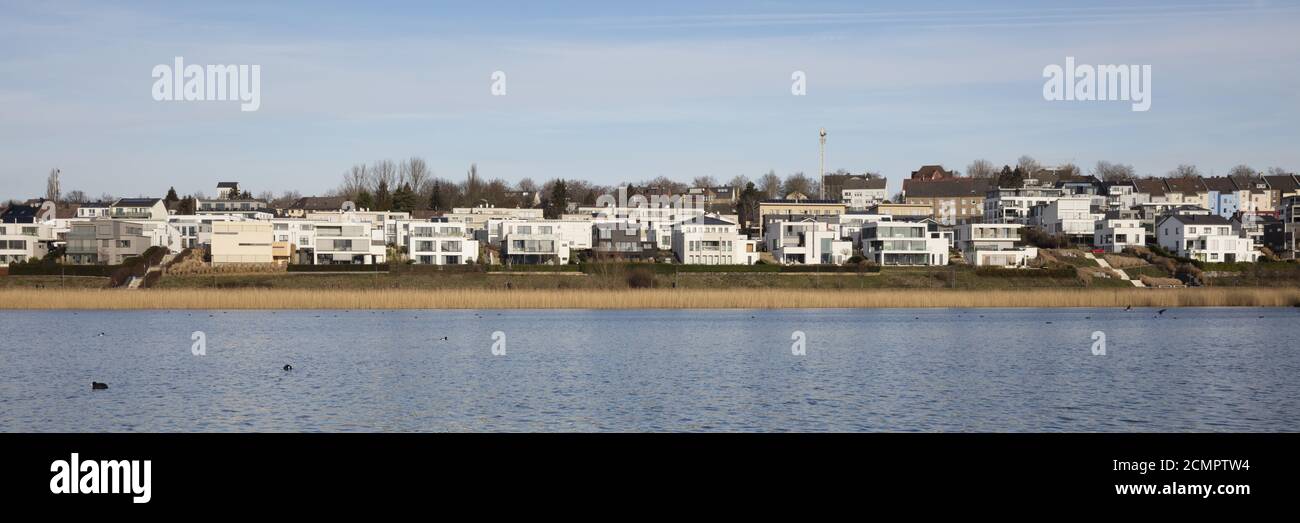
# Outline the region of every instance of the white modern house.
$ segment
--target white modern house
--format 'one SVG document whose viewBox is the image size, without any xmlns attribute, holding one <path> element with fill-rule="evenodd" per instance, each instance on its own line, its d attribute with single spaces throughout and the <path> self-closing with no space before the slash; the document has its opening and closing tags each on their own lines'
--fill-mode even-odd
<svg viewBox="0 0 1300 523">
<path fill-rule="evenodd" d="M 322 222 L 315 225 L 314 263 L 319 264 L 380 264 L 385 262 L 387 258 L 386 244 L 383 229 L 376 229 L 367 223 L 350 223 Z"/>
<path fill-rule="evenodd" d="M 681 224 L 673 231 L 672 248 L 677 261 L 683 264 L 725 265 L 751 265 L 758 261 L 757 242 L 739 233 L 737 224 L 711 217 L 706 217 Z"/>
<path fill-rule="evenodd" d="M 1020 242 L 1020 231 L 1024 226 L 1020 224 L 994 223 L 972 223 L 957 226 L 954 231 L 954 238 L 957 249 L 962 252 L 963 257 L 969 264 L 977 266 L 991 266 L 1014 267 L 1025 266 L 1029 260 L 1037 257 L 1037 248 L 1016 245 Z"/>
<path fill-rule="evenodd" d="M 1113 253 L 1123 252 L 1126 247 L 1141 247 L 1146 244 L 1147 232 L 1143 226 L 1142 221 L 1133 211 L 1112 211 L 1103 219 L 1096 222 L 1092 243 L 1094 247 Z"/>
<path fill-rule="evenodd" d="M 406 236 L 407 255 L 413 263 L 427 265 L 458 265 L 475 263 L 478 258 L 479 244 L 477 240 L 467 239 L 467 227 L 465 223 L 445 222 L 411 222 L 409 231 Z"/>
<path fill-rule="evenodd" d="M 274 215 L 268 207 L 265 201 L 253 199 L 218 199 L 214 200 L 204 199 L 198 199 L 196 203 L 195 215 L 226 215 L 237 216 L 250 220 L 270 220 Z"/>
<path fill-rule="evenodd" d="M 165 220 L 169 214 L 165 204 L 161 198 L 121 198 L 114 202 L 108 209 L 108 216 L 113 219 L 144 220 Z"/>
<path fill-rule="evenodd" d="M 1062 196 L 1041 207 L 1041 213 L 1036 220 L 1043 230 L 1050 234 L 1058 234 L 1078 238 L 1092 239 L 1095 229 L 1096 216 L 1091 212 L 1091 196 Z"/>
<path fill-rule="evenodd" d="M 923 266 L 944 265 L 948 264 L 948 241 L 930 229 L 931 222 L 887 221 L 865 224 L 861 231 L 861 248 L 865 257 L 880 265 L 904 265 Z"/>
<path fill-rule="evenodd" d="M 841 239 L 838 225 L 810 218 L 800 220 L 790 221 L 783 220 L 770 222 L 764 229 L 764 245 L 778 263 L 787 264 L 843 264 L 853 255 L 852 242 Z"/>
<path fill-rule="evenodd" d="M 31 223 L 0 223 L 0 267 L 7 266 L 11 263 L 21 263 L 32 259 L 44 257 L 48 250 L 49 243 L 55 239 L 50 225 Z"/>
<path fill-rule="evenodd" d="M 1157 242 L 1161 247 L 1182 257 L 1208 262 L 1255 262 L 1259 255 L 1250 239 L 1241 237 L 1229 221 L 1218 215 L 1172 215 L 1159 222 L 1156 227 Z"/>
</svg>

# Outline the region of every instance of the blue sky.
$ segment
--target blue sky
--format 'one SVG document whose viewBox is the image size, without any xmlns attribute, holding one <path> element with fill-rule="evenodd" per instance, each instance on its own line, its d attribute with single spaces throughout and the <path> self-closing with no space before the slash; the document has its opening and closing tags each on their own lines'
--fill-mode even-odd
<svg viewBox="0 0 1300 523">
<path fill-rule="evenodd" d="M 61 168 L 65 191 L 161 196 L 167 187 L 211 193 L 217 181 L 238 180 L 254 192 L 295 189 L 309 195 L 335 188 L 349 164 L 422 155 L 437 175 L 459 180 L 473 161 L 483 176 L 506 179 L 584 178 L 603 184 L 665 176 L 681 179 L 817 171 L 817 128 L 828 128 L 827 168 L 884 172 L 892 187 L 920 164 L 941 163 L 960 170 L 977 157 L 1003 165 L 1027 153 L 1048 164 L 1072 161 L 1086 168 L 1099 160 L 1130 163 L 1142 174 L 1161 174 L 1184 162 L 1219 175 L 1237 163 L 1300 170 L 1300 3 L 1296 2 L 786 2 L 275 2 L 0 2 L 0 198 L 43 195 L 46 172 Z M 1152 110 L 1134 113 L 1125 102 L 1049 102 L 1042 99 L 1043 68 L 1068 56 L 1083 64 L 1147 64 L 1153 69 Z M 261 110 L 242 113 L 235 102 L 154 102 L 151 69 L 177 56 L 192 64 L 258 64 L 262 67 Z M 807 96 L 792 96 L 790 74 L 798 69 L 808 74 Z M 508 96 L 490 96 L 491 74 L 506 71 Z"/>
</svg>

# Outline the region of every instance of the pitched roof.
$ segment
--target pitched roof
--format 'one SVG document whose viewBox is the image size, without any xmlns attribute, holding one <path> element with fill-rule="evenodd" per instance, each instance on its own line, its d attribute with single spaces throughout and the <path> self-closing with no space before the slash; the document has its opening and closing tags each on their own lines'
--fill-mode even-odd
<svg viewBox="0 0 1300 523">
<path fill-rule="evenodd" d="M 904 180 L 903 191 L 906 197 L 956 197 L 975 196 L 984 197 L 988 191 L 992 180 L 980 178 L 952 178 L 950 179 L 928 180 L 916 180 L 910 179 Z"/>
<path fill-rule="evenodd" d="M 140 198 L 122 198 L 113 203 L 112 206 L 119 207 L 125 206 L 134 207 L 150 207 L 163 200 L 159 198 L 152 198 L 142 197 Z"/>
<path fill-rule="evenodd" d="M 1165 181 L 1169 191 L 1178 193 L 1189 194 L 1208 191 L 1206 186 L 1200 177 L 1192 178 L 1166 178 Z"/>
<path fill-rule="evenodd" d="M 289 206 L 290 209 L 311 210 L 340 210 L 347 198 L 341 197 L 301 197 Z"/>
<path fill-rule="evenodd" d="M 911 172 L 911 179 L 923 179 L 927 180 L 936 179 L 949 178 L 953 176 L 953 172 L 943 169 L 942 165 L 923 165 L 920 169 Z"/>
<path fill-rule="evenodd" d="M 843 181 L 842 189 L 854 190 L 859 189 L 886 189 L 888 181 L 884 178 L 850 178 Z"/>
<path fill-rule="evenodd" d="M 1144 179 L 1134 180 L 1133 184 L 1137 192 L 1144 193 L 1157 196 L 1166 194 L 1167 190 L 1163 179 L 1153 178 L 1155 179 Z"/>
<path fill-rule="evenodd" d="M 1216 191 L 1220 193 L 1234 192 L 1239 190 L 1238 186 L 1232 178 L 1226 177 L 1209 177 L 1203 179 L 1204 184 L 1207 189 L 1211 191 Z"/>
<path fill-rule="evenodd" d="M 707 216 L 703 216 L 703 225 L 737 225 L 735 224 L 715 217 Z"/>
<path fill-rule="evenodd" d="M 33 220 L 41 207 L 37 206 L 24 204 L 17 204 L 7 208 L 0 216 L 6 223 L 18 223 L 13 220 Z"/>
<path fill-rule="evenodd" d="M 1195 215 L 1173 215 L 1167 219 L 1177 219 L 1185 225 L 1230 225 L 1229 220 L 1219 215 L 1211 214 L 1199 214 Z"/>
<path fill-rule="evenodd" d="M 238 182 L 219 182 L 217 185 L 218 188 L 238 188 Z"/>
<path fill-rule="evenodd" d="M 1287 192 L 1295 191 L 1300 188 L 1300 182 L 1295 175 L 1276 175 L 1272 176 L 1263 176 L 1271 189 Z"/>
</svg>

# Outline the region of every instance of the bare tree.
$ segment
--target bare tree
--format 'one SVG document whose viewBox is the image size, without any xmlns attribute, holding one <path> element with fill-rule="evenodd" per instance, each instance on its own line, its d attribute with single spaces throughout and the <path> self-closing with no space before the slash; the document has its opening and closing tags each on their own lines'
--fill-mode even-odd
<svg viewBox="0 0 1300 523">
<path fill-rule="evenodd" d="M 1134 168 L 1130 165 L 1113 163 L 1106 161 L 1098 161 L 1090 173 L 1099 179 L 1109 182 L 1119 182 L 1132 180 L 1136 177 Z"/>
<path fill-rule="evenodd" d="M 369 184 L 368 179 L 368 168 L 363 164 L 355 164 L 349 170 L 344 173 L 344 180 L 338 191 L 340 195 L 350 200 L 355 200 L 358 194 L 364 190 L 367 190 Z"/>
<path fill-rule="evenodd" d="M 783 197 L 791 194 L 797 192 L 809 197 L 813 197 L 818 191 L 817 181 L 807 176 L 802 172 L 797 172 L 787 176 L 782 185 L 781 191 Z"/>
<path fill-rule="evenodd" d="M 424 194 L 426 186 L 432 176 L 432 174 L 423 158 L 414 156 L 402 162 L 399 169 L 401 181 L 403 183 L 409 184 L 413 192 L 417 194 Z"/>
<path fill-rule="evenodd" d="M 1276 167 L 1271 167 L 1266 170 L 1265 174 L 1269 176 L 1284 176 L 1292 173 L 1283 168 L 1274 166 Z"/>
<path fill-rule="evenodd" d="M 88 200 L 88 196 L 83 191 L 79 190 L 73 190 L 68 192 L 67 196 L 65 197 L 68 202 L 75 203 L 86 203 Z"/>
<path fill-rule="evenodd" d="M 56 168 L 50 171 L 47 180 L 46 199 L 57 202 L 61 197 L 61 190 L 59 178 L 60 170 Z"/>
<path fill-rule="evenodd" d="M 518 191 L 524 191 L 529 193 L 533 193 L 538 192 L 539 188 L 534 180 L 528 177 L 526 177 L 518 181 L 516 186 Z"/>
<path fill-rule="evenodd" d="M 781 180 L 774 170 L 769 170 L 769 172 L 763 175 L 757 185 L 760 191 L 767 198 L 777 198 L 781 197 Z"/>
<path fill-rule="evenodd" d="M 1022 155 L 1017 161 L 1017 166 L 1025 176 L 1029 176 L 1035 174 L 1042 169 L 1042 165 L 1034 158 L 1028 155 Z"/>
<path fill-rule="evenodd" d="M 1174 178 L 1195 178 L 1201 175 L 1199 170 L 1195 165 L 1187 164 L 1180 164 L 1179 166 L 1172 170 L 1167 174 L 1167 177 Z"/>
<path fill-rule="evenodd" d="M 692 187 L 711 187 L 717 185 L 716 179 L 711 176 L 697 176 L 692 181 Z"/>
<path fill-rule="evenodd" d="M 1072 163 L 1065 163 L 1056 169 L 1057 174 L 1061 176 L 1077 177 L 1082 175 L 1082 170 L 1076 165 Z"/>
<path fill-rule="evenodd" d="M 373 162 L 370 167 L 369 185 L 373 192 L 377 192 L 381 187 L 392 188 L 398 186 L 398 170 L 397 166 L 393 161 L 385 159 Z"/>
<path fill-rule="evenodd" d="M 747 176 L 743 175 L 738 175 L 732 178 L 728 183 L 729 186 L 735 188 L 735 190 L 739 191 L 743 190 L 750 181 Z"/>
<path fill-rule="evenodd" d="M 967 166 L 967 176 L 974 178 L 993 178 L 997 176 L 997 171 L 994 165 L 989 161 L 985 159 L 976 159 Z"/>
<path fill-rule="evenodd" d="M 1249 166 L 1244 164 L 1240 164 L 1231 168 L 1228 173 L 1228 176 L 1234 178 L 1252 178 L 1258 175 L 1259 173 Z"/>
</svg>

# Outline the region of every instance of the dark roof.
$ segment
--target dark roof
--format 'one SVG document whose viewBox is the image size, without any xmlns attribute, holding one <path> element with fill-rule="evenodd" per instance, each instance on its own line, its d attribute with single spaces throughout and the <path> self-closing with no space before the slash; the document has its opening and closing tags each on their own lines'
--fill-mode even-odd
<svg viewBox="0 0 1300 523">
<path fill-rule="evenodd" d="M 337 210 L 341 209 L 343 204 L 347 199 L 343 197 L 302 197 L 292 203 L 289 207 L 290 209 L 311 210 Z"/>
<path fill-rule="evenodd" d="M 1136 191 L 1142 193 L 1153 195 L 1164 195 L 1167 191 L 1165 184 L 1163 179 L 1140 179 L 1133 182 Z"/>
<path fill-rule="evenodd" d="M 707 225 L 737 225 L 735 224 L 718 218 L 707 216 L 703 216 L 703 220 L 700 224 Z"/>
<path fill-rule="evenodd" d="M 1174 215 L 1169 217 L 1169 219 L 1177 219 L 1182 223 L 1186 225 L 1230 225 L 1229 220 L 1219 215 L 1210 214 L 1206 215 Z"/>
<path fill-rule="evenodd" d="M 1186 194 L 1202 192 L 1208 191 L 1206 186 L 1200 177 L 1192 178 L 1166 178 L 1165 181 L 1169 191 Z"/>
<path fill-rule="evenodd" d="M 883 178 L 849 178 L 844 181 L 841 189 L 885 189 L 887 186 L 887 180 Z"/>
<path fill-rule="evenodd" d="M 238 188 L 238 182 L 219 182 L 217 185 L 218 188 Z"/>
<path fill-rule="evenodd" d="M 976 196 L 984 197 L 993 181 L 988 179 L 978 178 L 950 178 L 952 179 L 928 180 L 916 180 L 910 179 L 904 180 L 903 191 L 906 197 L 953 197 Z"/>
<path fill-rule="evenodd" d="M 911 172 L 911 179 L 923 179 L 927 180 L 932 179 L 948 178 L 953 176 L 953 172 L 943 169 L 942 165 L 923 165 L 920 169 Z"/>
<path fill-rule="evenodd" d="M 124 206 L 135 207 L 150 207 L 163 200 L 157 198 L 121 198 L 115 202 L 112 206 L 120 207 Z"/>
<path fill-rule="evenodd" d="M 1211 191 L 1216 191 L 1220 193 L 1233 192 L 1239 190 L 1235 181 L 1228 177 L 1211 177 L 1203 179 L 1203 181 L 1206 188 Z"/>
<path fill-rule="evenodd" d="M 75 218 L 78 210 L 81 206 L 80 204 L 72 203 L 66 203 L 55 207 L 55 219 L 64 219 Z"/>
<path fill-rule="evenodd" d="M 1276 175 L 1274 176 L 1265 176 L 1264 178 L 1271 189 L 1287 192 L 1294 191 L 1300 188 L 1300 184 L 1295 175 Z"/>
<path fill-rule="evenodd" d="M 40 207 L 31 205 L 21 204 L 16 204 L 4 210 L 0 217 L 5 223 L 31 223 L 39 211 Z"/>
</svg>

